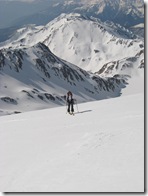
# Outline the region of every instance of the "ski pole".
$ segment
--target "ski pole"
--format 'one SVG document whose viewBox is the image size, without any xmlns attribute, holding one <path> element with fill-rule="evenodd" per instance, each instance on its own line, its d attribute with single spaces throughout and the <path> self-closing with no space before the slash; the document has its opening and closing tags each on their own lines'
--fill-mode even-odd
<svg viewBox="0 0 148 196">
<path fill-rule="evenodd" d="M 75 100 L 76 102 L 77 111 L 79 114 L 79 110 L 78 107 L 77 100 Z"/>
<path fill-rule="evenodd" d="M 67 113 L 67 100 L 66 102 L 66 115 Z"/>
<path fill-rule="evenodd" d="M 66 109 L 66 115 L 67 113 L 67 103 L 66 96 L 64 96 Z"/>
</svg>

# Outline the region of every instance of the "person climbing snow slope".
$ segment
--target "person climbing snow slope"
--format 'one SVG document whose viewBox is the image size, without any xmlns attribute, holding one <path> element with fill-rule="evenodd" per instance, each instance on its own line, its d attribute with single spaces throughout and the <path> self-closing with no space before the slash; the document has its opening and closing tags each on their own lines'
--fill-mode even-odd
<svg viewBox="0 0 148 196">
<path fill-rule="evenodd" d="M 73 95 L 71 91 L 68 91 L 67 94 L 67 100 L 66 98 L 68 109 L 67 107 L 67 111 L 69 114 L 73 114 L 74 112 L 74 102 Z"/>
</svg>

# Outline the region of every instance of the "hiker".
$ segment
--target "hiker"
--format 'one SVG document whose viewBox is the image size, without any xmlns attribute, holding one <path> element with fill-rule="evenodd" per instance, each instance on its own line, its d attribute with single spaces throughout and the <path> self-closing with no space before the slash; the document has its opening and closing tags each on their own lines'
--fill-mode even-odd
<svg viewBox="0 0 148 196">
<path fill-rule="evenodd" d="M 73 113 L 74 112 L 74 108 L 73 105 L 74 107 L 74 102 L 73 95 L 71 91 L 68 91 L 67 94 L 67 99 L 66 99 L 68 107 L 67 110 L 68 113 Z"/>
</svg>

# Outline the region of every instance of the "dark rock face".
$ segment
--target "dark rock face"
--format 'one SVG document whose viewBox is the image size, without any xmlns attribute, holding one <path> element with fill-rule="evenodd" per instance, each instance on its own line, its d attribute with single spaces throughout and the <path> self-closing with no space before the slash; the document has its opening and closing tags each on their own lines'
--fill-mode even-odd
<svg viewBox="0 0 148 196">
<path fill-rule="evenodd" d="M 5 102 L 8 103 L 12 104 L 17 105 L 17 101 L 15 99 L 8 97 L 1 97 L 0 99 Z"/>
<path fill-rule="evenodd" d="M 106 64 L 96 73 L 91 73 L 84 70 L 61 59 L 56 56 L 42 43 L 38 43 L 38 44 L 30 48 L 26 49 L 4 49 L 0 51 L 0 75 L 5 73 L 9 75 L 22 84 L 24 83 L 24 86 L 20 87 L 23 89 L 19 93 L 29 102 L 41 103 L 45 104 L 52 103 L 59 105 L 65 104 L 65 98 L 64 93 L 70 89 L 71 89 L 84 101 L 97 99 L 96 100 L 119 96 L 122 88 L 124 88 L 127 84 L 128 76 L 121 75 L 117 75 L 117 74 L 112 77 L 102 77 L 98 74 L 104 73 L 111 72 L 115 69 L 119 69 L 120 65 L 119 61 L 114 61 Z M 8 96 L 4 96 L 0 98 L 0 99 L 6 103 L 17 105 L 22 99 L 15 97 L 11 98 Z M 132 66 L 132 62 L 135 62 L 138 57 L 142 54 L 142 50 L 136 57 L 127 59 L 127 63 L 123 63 L 122 70 Z M 5 91 L 9 90 L 9 84 L 3 84 Z M 60 89 L 64 89 L 63 93 L 59 92 L 54 86 L 54 85 Z M 48 86 L 48 90 L 44 90 L 44 85 Z M 143 65 L 143 61 L 142 60 L 140 65 L 141 69 Z M 54 94 L 53 91 L 53 87 L 54 89 Z"/>
</svg>

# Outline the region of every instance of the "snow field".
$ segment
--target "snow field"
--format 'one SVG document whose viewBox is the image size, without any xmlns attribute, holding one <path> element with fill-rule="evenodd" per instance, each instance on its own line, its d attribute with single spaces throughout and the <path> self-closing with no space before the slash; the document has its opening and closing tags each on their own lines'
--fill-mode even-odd
<svg viewBox="0 0 148 196">
<path fill-rule="evenodd" d="M 59 107 L 51 109 L 37 111 L 8 116 L 4 116 L 0 118 L 0 152 L 1 156 L 0 165 L 0 191 L 16 192 L 144 192 L 144 127 L 143 94 L 138 94 L 111 99 L 86 103 L 78 105 L 79 113 L 75 105 L 76 114 L 73 116 L 66 114 L 66 107 Z"/>
</svg>

